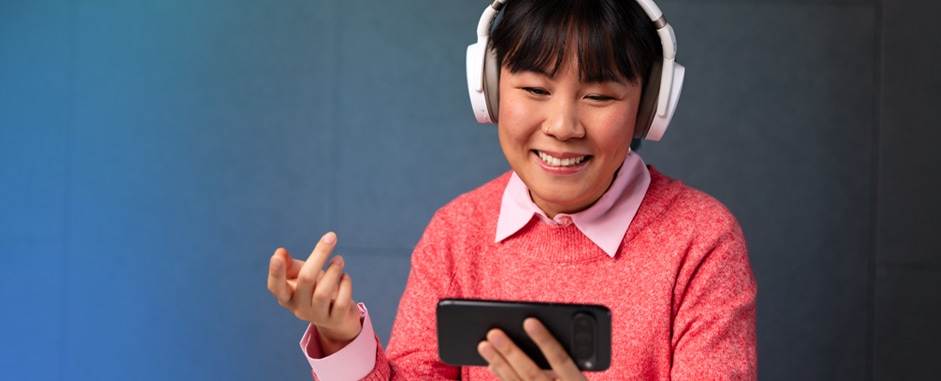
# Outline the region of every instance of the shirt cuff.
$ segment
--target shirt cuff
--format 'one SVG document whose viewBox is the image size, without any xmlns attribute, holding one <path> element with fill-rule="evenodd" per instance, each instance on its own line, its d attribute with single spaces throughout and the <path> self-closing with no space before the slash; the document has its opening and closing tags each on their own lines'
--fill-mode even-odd
<svg viewBox="0 0 941 381">
<path fill-rule="evenodd" d="M 323 356 L 318 337 L 318 333 L 314 325 L 310 324 L 300 342 L 301 348 L 307 358 L 313 372 L 321 380 L 360 380 L 367 376 L 375 366 L 377 346 L 377 340 L 366 307 L 362 302 L 358 306 L 362 314 L 363 319 L 361 332 L 352 342 L 334 354 L 327 356 Z"/>
</svg>

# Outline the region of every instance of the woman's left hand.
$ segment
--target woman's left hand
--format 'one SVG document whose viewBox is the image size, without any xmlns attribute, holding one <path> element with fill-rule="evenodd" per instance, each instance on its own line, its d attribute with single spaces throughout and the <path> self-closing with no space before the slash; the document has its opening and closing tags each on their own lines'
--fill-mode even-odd
<svg viewBox="0 0 941 381">
<path fill-rule="evenodd" d="M 478 351 L 489 364 L 488 370 L 497 377 L 504 381 L 529 380 L 567 380 L 587 380 L 566 351 L 545 327 L 541 322 L 534 318 L 529 318 L 524 321 L 524 329 L 530 337 L 537 345 L 547 360 L 552 370 L 543 370 L 518 347 L 511 340 L 504 332 L 498 329 L 494 329 L 488 332 L 487 339 L 478 344 Z"/>
</svg>

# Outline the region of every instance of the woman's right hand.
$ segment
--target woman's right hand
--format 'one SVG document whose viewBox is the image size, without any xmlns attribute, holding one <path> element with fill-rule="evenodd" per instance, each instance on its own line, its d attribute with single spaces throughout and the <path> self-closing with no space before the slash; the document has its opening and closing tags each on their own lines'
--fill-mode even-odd
<svg viewBox="0 0 941 381">
<path fill-rule="evenodd" d="M 278 248 L 270 259 L 268 282 L 268 288 L 281 305 L 292 312 L 297 318 L 307 321 L 316 326 L 324 356 L 329 355 L 341 349 L 351 342 L 360 332 L 362 328 L 359 309 L 352 298 L 352 284 L 349 275 L 343 272 L 344 262 L 341 256 L 332 257 L 325 271 L 323 268 L 336 244 L 336 235 L 332 232 L 328 232 L 320 240 L 306 261 L 292 259 L 286 249 Z"/>
</svg>

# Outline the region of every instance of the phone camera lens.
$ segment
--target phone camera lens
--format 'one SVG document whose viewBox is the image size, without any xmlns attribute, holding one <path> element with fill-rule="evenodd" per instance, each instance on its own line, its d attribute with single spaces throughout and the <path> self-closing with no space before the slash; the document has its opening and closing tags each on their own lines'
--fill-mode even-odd
<svg viewBox="0 0 941 381">
<path fill-rule="evenodd" d="M 590 369 L 593 364 L 596 329 L 595 328 L 595 320 L 593 316 L 585 313 L 577 313 L 572 320 L 572 354 L 576 362 L 583 364 L 583 369 Z"/>
<path fill-rule="evenodd" d="M 591 345 L 587 344 L 576 344 L 574 351 L 574 356 L 577 358 L 586 358 L 591 357 L 592 353 L 592 349 Z"/>
</svg>

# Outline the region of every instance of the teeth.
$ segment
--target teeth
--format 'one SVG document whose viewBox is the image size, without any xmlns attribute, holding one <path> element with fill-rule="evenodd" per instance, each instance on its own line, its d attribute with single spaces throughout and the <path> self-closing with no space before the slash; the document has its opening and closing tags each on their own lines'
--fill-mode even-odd
<svg viewBox="0 0 941 381">
<path fill-rule="evenodd" d="M 559 167 L 564 167 L 576 165 L 584 161 L 586 156 L 581 156 L 577 157 L 561 159 L 554 157 L 539 151 L 537 151 L 538 155 L 542 161 L 552 166 Z"/>
</svg>

